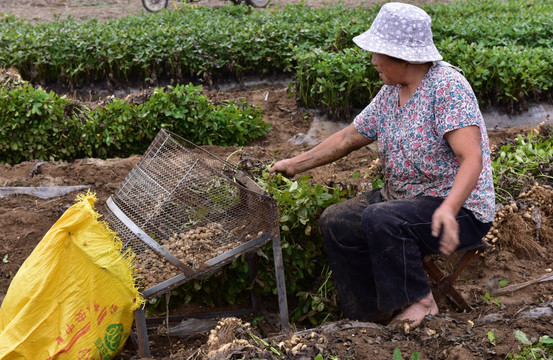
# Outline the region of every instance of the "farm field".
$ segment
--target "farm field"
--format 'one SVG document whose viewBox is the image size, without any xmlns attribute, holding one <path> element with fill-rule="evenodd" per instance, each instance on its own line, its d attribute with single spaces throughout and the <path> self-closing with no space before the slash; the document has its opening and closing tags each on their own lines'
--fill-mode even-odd
<svg viewBox="0 0 553 360">
<path fill-rule="evenodd" d="M 374 324 L 363 324 L 338 321 L 311 328 L 297 328 L 294 341 L 292 334 L 279 331 L 274 299 L 264 299 L 263 318 L 253 331 L 267 342 L 267 346 L 248 335 L 246 322 L 252 319 L 226 320 L 215 340 L 208 338 L 209 332 L 189 338 L 169 337 L 150 329 L 152 358 L 157 360 L 176 359 L 396 359 L 398 348 L 402 353 L 401 359 L 410 359 L 418 353 L 421 359 L 505 359 L 509 354 L 518 353 L 523 345 L 514 330 L 520 330 L 534 343 L 540 336 L 553 335 L 553 281 L 537 283 L 496 297 L 490 296 L 490 285 L 493 279 L 508 279 L 511 286 L 550 274 L 553 264 L 550 254 L 553 247 L 553 189 L 528 183 L 523 187 L 533 190 L 515 200 L 518 208 L 498 208 L 503 215 L 497 228 L 500 239 L 489 253 L 477 254 L 457 280 L 456 287 L 475 309 L 469 313 L 459 313 L 448 301 L 440 304 L 441 313 L 426 319 L 421 327 L 405 334 Z M 252 85 L 214 84 L 203 91 L 210 100 L 233 99 L 246 99 L 248 103 L 261 107 L 264 121 L 272 125 L 272 129 L 265 135 L 244 146 L 204 146 L 208 151 L 232 163 L 258 166 L 301 153 L 311 146 L 307 143 L 290 139 L 301 139 L 321 117 L 316 111 L 299 106 L 288 92 L 287 78 L 268 77 Z M 74 201 L 76 192 L 51 199 L 41 199 L 23 195 L 12 195 L 0 199 L 0 259 L 0 300 L 4 296 L 14 275 L 48 230 Z M 0 164 L 0 186 L 51 186 L 88 185 L 98 198 L 96 207 L 101 208 L 109 196 L 114 193 L 132 168 L 139 162 L 140 155 L 102 160 L 90 158 L 53 162 L 26 161 L 16 165 Z M 0 10 L 34 22 L 50 21 L 55 13 L 62 17 L 110 19 L 140 14 L 143 10 L 140 1 L 74 1 L 24 0 L 16 4 L 0 3 Z M 338 184 L 360 188 L 367 186 L 362 177 L 353 177 L 354 172 L 366 172 L 375 153 L 373 148 L 364 148 L 335 163 L 310 171 L 314 182 L 325 184 Z M 545 128 L 523 126 L 488 130 L 493 150 L 532 130 L 549 131 Z M 232 309 L 237 307 L 213 308 L 197 305 L 183 305 L 170 311 L 173 316 Z M 97 83 L 93 89 L 103 96 L 85 98 L 86 89 L 77 96 L 92 106 L 100 104 L 110 92 Z M 129 340 L 117 360 L 140 359 L 133 343 Z M 543 214 L 543 222 L 529 216 L 531 204 L 537 204 Z M 201 0 L 197 6 L 223 6 L 226 2 L 219 0 Z M 371 1 L 347 0 L 346 6 L 370 6 Z M 324 7 L 325 1 L 309 0 L 304 4 L 314 7 Z M 319 140 L 331 130 L 320 128 L 312 137 Z M 439 263 L 446 268 L 457 259 L 455 255 Z M 273 0 L 273 5 L 298 2 L 285 0 Z M 109 91 L 125 94 L 130 89 L 122 88 Z M 280 355 L 270 351 L 269 347 L 280 350 Z M 68 92 L 69 99 L 77 94 Z M 553 175 L 550 164 L 548 174 Z"/>
<path fill-rule="evenodd" d="M 134 15 L 138 15 L 145 11 L 140 1 L 134 0 L 23 0 L 16 3 L 4 1 L 0 4 L 0 11 L 5 12 L 9 12 L 19 17 L 28 19 L 35 22 L 51 21 L 55 15 L 63 18 L 70 16 L 76 19 L 82 19 L 94 17 L 100 20 L 119 18 Z M 201 6 L 208 6 L 219 7 L 231 3 L 230 0 L 202 0 L 192 3 Z M 324 1 L 320 0 L 307 0 L 302 2 L 309 7 L 322 7 L 332 4 L 339 3 L 335 0 Z M 354 0 L 346 0 L 341 3 L 354 7 L 359 5 L 366 6 L 380 2 L 373 0 L 364 1 Z M 301 0 L 273 0 L 269 6 L 283 6 L 287 4 L 298 4 Z M 437 0 L 416 0 L 410 2 L 415 4 L 430 3 Z M 170 2 L 170 6 L 182 6 L 183 2 Z M 450 0 L 442 0 L 439 2 L 447 2 Z"/>
</svg>

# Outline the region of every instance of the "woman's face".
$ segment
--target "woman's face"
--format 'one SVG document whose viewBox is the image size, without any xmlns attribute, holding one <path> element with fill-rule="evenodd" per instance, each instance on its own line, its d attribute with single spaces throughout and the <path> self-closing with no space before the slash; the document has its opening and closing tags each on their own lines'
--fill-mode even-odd
<svg viewBox="0 0 553 360">
<path fill-rule="evenodd" d="M 372 63 L 375 67 L 380 77 L 386 85 L 396 85 L 401 84 L 405 74 L 406 69 L 403 65 L 404 61 L 395 59 L 383 54 L 374 53 L 372 57 Z"/>
</svg>

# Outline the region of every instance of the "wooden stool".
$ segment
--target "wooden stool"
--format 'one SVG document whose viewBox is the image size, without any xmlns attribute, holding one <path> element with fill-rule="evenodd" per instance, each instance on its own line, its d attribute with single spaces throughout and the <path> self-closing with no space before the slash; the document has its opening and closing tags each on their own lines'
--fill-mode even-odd
<svg viewBox="0 0 553 360">
<path fill-rule="evenodd" d="M 445 297 L 449 298 L 453 303 L 461 309 L 468 312 L 472 311 L 473 309 L 466 301 L 463 297 L 452 285 L 467 264 L 477 251 L 487 251 L 491 250 L 491 246 L 483 239 L 477 248 L 464 251 L 461 257 L 453 268 L 449 274 L 444 274 L 436 264 L 435 264 L 433 255 L 423 257 L 423 265 L 427 273 L 435 283 L 434 289 L 432 291 L 435 301 L 438 303 Z"/>
</svg>

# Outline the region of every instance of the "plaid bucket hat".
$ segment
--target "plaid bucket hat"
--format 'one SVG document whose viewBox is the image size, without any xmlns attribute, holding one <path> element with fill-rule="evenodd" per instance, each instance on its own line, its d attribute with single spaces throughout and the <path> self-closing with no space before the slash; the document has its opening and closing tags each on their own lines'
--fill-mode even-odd
<svg viewBox="0 0 553 360">
<path fill-rule="evenodd" d="M 383 54 L 404 60 L 413 63 L 419 63 L 432 62 L 442 60 L 442 57 L 433 43 L 433 37 L 431 29 L 431 18 L 425 11 L 418 7 L 413 5 L 395 2 L 391 2 L 383 5 L 373 22 L 369 30 L 353 38 L 353 41 L 361 48 L 370 52 Z"/>
</svg>

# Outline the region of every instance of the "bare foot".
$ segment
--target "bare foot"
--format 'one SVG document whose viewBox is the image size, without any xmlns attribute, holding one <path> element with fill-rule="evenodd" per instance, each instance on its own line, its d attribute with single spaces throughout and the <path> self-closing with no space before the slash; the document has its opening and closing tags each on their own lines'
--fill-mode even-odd
<svg viewBox="0 0 553 360">
<path fill-rule="evenodd" d="M 422 322 L 425 316 L 430 315 L 438 314 L 439 310 L 437 305 L 433 297 L 432 293 L 431 293 L 425 297 L 417 302 L 413 303 L 406 308 L 392 320 L 388 326 L 396 328 L 399 326 L 400 327 L 407 332 L 409 328 L 415 328 L 419 326 Z"/>
</svg>

